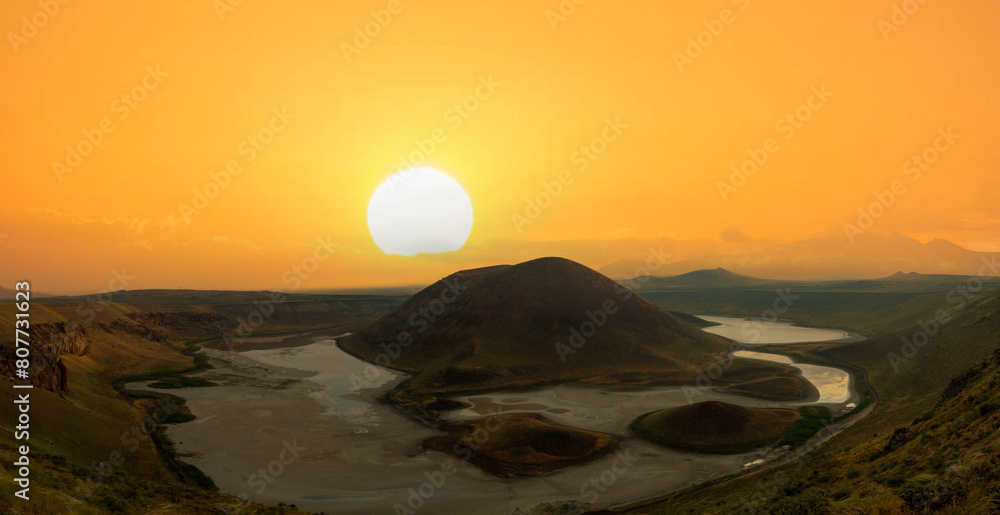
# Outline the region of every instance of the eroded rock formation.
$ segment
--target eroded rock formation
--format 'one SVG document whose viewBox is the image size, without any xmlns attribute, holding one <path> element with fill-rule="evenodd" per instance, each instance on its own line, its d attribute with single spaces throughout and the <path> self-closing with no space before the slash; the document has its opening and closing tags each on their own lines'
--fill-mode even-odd
<svg viewBox="0 0 1000 515">
<path fill-rule="evenodd" d="M 68 372 L 61 360 L 61 356 L 68 355 L 85 356 L 89 349 L 86 330 L 80 325 L 75 323 L 60 322 L 50 323 L 32 324 L 29 329 L 30 356 L 29 381 L 35 386 L 53 391 L 68 391 Z M 0 360 L 0 368 L 5 375 L 14 377 L 16 364 L 14 359 Z M 5 355 L 14 357 L 15 341 L 5 341 L 2 345 Z"/>
</svg>

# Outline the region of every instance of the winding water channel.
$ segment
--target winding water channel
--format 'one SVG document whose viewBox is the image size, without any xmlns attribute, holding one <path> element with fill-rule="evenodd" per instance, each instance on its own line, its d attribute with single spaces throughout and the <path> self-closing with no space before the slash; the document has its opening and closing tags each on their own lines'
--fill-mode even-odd
<svg viewBox="0 0 1000 515">
<path fill-rule="evenodd" d="M 407 377 L 403 373 L 382 368 L 372 381 L 360 381 L 370 366 L 337 348 L 334 338 L 318 337 L 309 345 L 235 352 L 202 349 L 213 368 L 195 375 L 219 384 L 211 387 L 171 389 L 167 392 L 183 397 L 197 419 L 187 423 L 169 426 L 168 432 L 184 459 L 209 475 L 223 491 L 269 504 L 290 503 L 304 510 L 343 514 L 397 513 L 397 505 L 419 513 L 454 514 L 532 513 L 545 503 L 568 503 L 582 510 L 606 507 L 671 491 L 742 470 L 747 462 L 769 457 L 766 450 L 736 455 L 705 455 L 673 451 L 653 445 L 631 436 L 626 426 L 644 412 L 708 400 L 718 400 L 753 407 L 789 407 L 822 403 L 836 413 L 857 400 L 849 375 L 840 369 L 793 363 L 822 394 L 816 402 L 773 402 L 688 387 L 668 387 L 633 390 L 564 385 L 528 391 L 487 393 L 456 398 L 468 407 L 441 414 L 445 420 L 467 419 L 502 412 L 534 412 L 567 426 L 613 433 L 623 438 L 621 454 L 539 477 L 501 480 L 451 455 L 421 449 L 422 440 L 444 433 L 417 420 L 384 401 L 384 394 Z M 795 327 L 795 334 L 807 341 L 845 336 L 841 331 Z M 777 321 L 754 343 L 788 343 L 788 331 Z M 737 357 L 789 363 L 787 356 L 739 351 Z M 604 493 L 589 486 L 594 478 L 606 481 Z M 726 327 L 739 327 L 742 319 L 725 319 Z M 628 465 L 624 469 L 611 466 L 624 456 Z M 130 389 L 150 389 L 146 383 L 132 383 Z"/>
</svg>

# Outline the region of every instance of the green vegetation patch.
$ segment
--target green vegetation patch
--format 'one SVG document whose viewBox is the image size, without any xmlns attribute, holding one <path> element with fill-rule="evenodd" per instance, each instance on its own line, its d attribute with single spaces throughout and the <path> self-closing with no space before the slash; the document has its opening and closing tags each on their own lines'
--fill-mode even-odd
<svg viewBox="0 0 1000 515">
<path fill-rule="evenodd" d="M 171 389 L 191 387 L 202 387 L 217 386 L 216 383 L 200 378 L 184 376 L 176 376 L 174 377 L 167 377 L 159 380 L 148 385 L 150 388 L 163 389 Z"/>
<path fill-rule="evenodd" d="M 806 442 L 819 431 L 832 424 L 834 421 L 828 408 L 821 406 L 806 406 L 798 408 L 798 412 L 802 416 L 792 424 L 791 430 L 781 443 L 794 447 L 798 447 Z"/>
</svg>

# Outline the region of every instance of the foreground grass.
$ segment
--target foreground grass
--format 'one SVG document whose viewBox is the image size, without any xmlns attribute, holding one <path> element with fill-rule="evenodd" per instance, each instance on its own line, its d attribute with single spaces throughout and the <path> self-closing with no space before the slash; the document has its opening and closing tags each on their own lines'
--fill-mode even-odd
<svg viewBox="0 0 1000 515">
<path fill-rule="evenodd" d="M 193 419 L 182 399 L 165 392 L 129 392 L 124 385 L 134 381 L 154 381 L 165 387 L 207 386 L 204 382 L 179 375 L 207 368 L 206 360 L 195 352 L 201 343 L 218 337 L 219 328 L 202 326 L 202 334 L 183 325 L 156 328 L 168 337 L 166 341 L 144 339 L 141 332 L 114 331 L 112 323 L 135 324 L 130 314 L 159 313 L 163 306 L 153 304 L 138 306 L 102 302 L 94 320 L 85 324 L 89 348 L 85 356 L 62 356 L 69 373 L 69 392 L 52 392 L 38 388 L 31 390 L 31 479 L 30 502 L 17 498 L 9 466 L 0 469 L 0 513 L 31 514 L 39 513 L 218 514 L 276 514 L 299 513 L 291 506 L 271 507 L 252 503 L 218 492 L 211 480 L 198 469 L 178 459 L 165 430 L 168 425 Z M 75 320 L 78 303 L 45 302 L 32 306 L 32 324 Z M 293 319 L 291 315 L 269 326 L 267 332 L 278 333 L 328 327 L 330 322 L 322 310 L 315 320 Z M 12 420 L 6 417 L 0 420 L 0 460 L 11 464 L 17 457 Z M 13 304 L 0 304 L 0 329 L 3 334 L 13 334 Z M 173 313 L 211 313 L 215 306 L 188 305 Z M 13 387 L 0 384 L 0 402 L 8 406 L 13 402 Z M 224 310 L 246 314 L 254 307 L 225 304 Z M 356 317 L 344 316 L 346 321 L 356 323 Z"/>
<path fill-rule="evenodd" d="M 843 513 L 860 514 L 930 513 L 960 514 L 1000 512 L 1000 399 L 1000 357 L 995 352 L 1000 346 L 1000 295 L 991 292 L 954 313 L 927 344 L 901 364 L 889 361 L 888 352 L 899 352 L 903 337 L 912 337 L 919 327 L 860 343 L 796 346 L 796 350 L 819 361 L 843 360 L 866 372 L 879 398 L 874 411 L 817 450 L 805 444 L 800 458 L 786 465 L 755 474 L 713 482 L 673 494 L 656 502 L 618 512 L 653 514 L 750 513 L 807 514 Z M 869 400 L 863 399 L 857 409 L 863 409 Z"/>
</svg>

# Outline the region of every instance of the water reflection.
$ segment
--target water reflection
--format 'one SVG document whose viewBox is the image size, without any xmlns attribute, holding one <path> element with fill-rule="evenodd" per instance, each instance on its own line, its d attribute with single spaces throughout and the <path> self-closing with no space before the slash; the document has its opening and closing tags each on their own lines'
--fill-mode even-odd
<svg viewBox="0 0 1000 515">
<path fill-rule="evenodd" d="M 822 329 L 794 326 L 788 322 L 753 321 L 741 318 L 698 315 L 701 319 L 721 325 L 704 328 L 704 331 L 731 339 L 738 342 L 748 344 L 784 344 L 829 341 L 841 339 L 847 337 L 848 333 L 844 331 L 831 329 Z"/>
<path fill-rule="evenodd" d="M 732 355 L 742 358 L 762 360 L 789 365 L 799 369 L 804 377 L 816 387 L 820 394 L 819 403 L 842 403 L 847 401 L 851 398 L 850 377 L 846 371 L 830 367 L 808 364 L 795 363 L 791 358 L 781 355 L 751 351 L 736 351 Z"/>
</svg>

